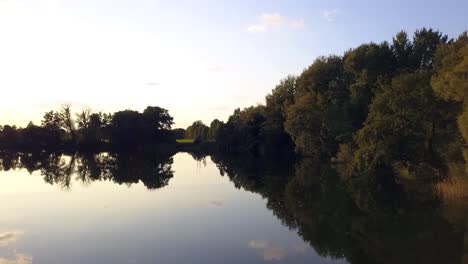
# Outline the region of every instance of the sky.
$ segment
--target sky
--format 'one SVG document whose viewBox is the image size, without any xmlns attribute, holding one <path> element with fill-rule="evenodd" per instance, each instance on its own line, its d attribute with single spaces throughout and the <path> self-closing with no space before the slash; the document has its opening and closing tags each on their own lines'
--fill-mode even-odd
<svg viewBox="0 0 468 264">
<path fill-rule="evenodd" d="M 63 104 L 71 104 L 74 109 L 90 108 L 95 111 L 113 112 L 126 109 L 142 111 L 148 105 L 165 107 L 174 118 L 175 127 L 186 127 L 197 119 L 208 124 L 214 119 L 226 120 L 235 108 L 263 103 L 265 95 L 270 92 L 281 79 L 291 74 L 298 75 L 320 55 L 340 54 L 362 43 L 388 41 L 399 31 L 404 30 L 411 34 L 420 27 L 433 27 L 454 38 L 468 29 L 468 1 L 402 0 L 385 1 L 367 0 L 360 1 L 340 0 L 323 1 L 283 0 L 91 0 L 0 0 L 0 124 L 12 124 L 24 126 L 30 121 L 39 124 L 45 111 L 57 109 Z"/>
</svg>

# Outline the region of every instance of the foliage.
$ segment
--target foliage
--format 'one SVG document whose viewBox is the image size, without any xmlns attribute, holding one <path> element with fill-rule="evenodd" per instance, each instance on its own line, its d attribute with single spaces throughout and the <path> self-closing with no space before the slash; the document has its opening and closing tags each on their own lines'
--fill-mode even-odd
<svg viewBox="0 0 468 264">
<path fill-rule="evenodd" d="M 265 104 L 235 110 L 220 130 L 217 142 L 223 152 L 249 152 L 263 155 L 267 147 L 272 146 L 281 153 L 288 149 L 295 148 L 297 154 L 327 161 L 331 160 L 346 162 L 344 167 L 350 176 L 361 176 L 367 178 L 381 170 L 403 167 L 419 177 L 441 176 L 445 174 L 448 162 L 462 160 L 462 153 L 468 158 L 466 147 L 468 120 L 466 96 L 467 92 L 468 38 L 465 32 L 456 40 L 450 40 L 438 30 L 423 28 L 416 31 L 411 39 L 405 31 L 399 32 L 390 43 L 367 43 L 347 51 L 341 56 L 334 55 L 318 58 L 297 77 L 290 76 L 280 82 L 266 98 Z"/>
<path fill-rule="evenodd" d="M 171 127 L 173 123 L 173 119 L 165 109 L 158 107 L 148 107 L 141 113 L 130 110 L 120 111 L 113 114 L 108 114 L 100 112 L 95 113 L 88 109 L 84 109 L 80 112 L 74 115 L 70 105 L 65 105 L 58 111 L 50 111 L 45 113 L 40 127 L 31 123 L 25 128 L 12 127 L 7 125 L 0 128 L 0 147 L 14 149 L 45 150 L 67 149 L 76 148 L 97 149 L 106 145 L 115 148 L 133 148 L 148 144 L 167 142 L 173 142 L 175 139 Z"/>
<path fill-rule="evenodd" d="M 438 95 L 447 100 L 453 100 L 463 104 L 463 110 L 460 114 L 458 121 L 459 129 L 465 140 L 466 145 L 468 142 L 468 64 L 468 33 L 464 32 L 456 41 L 452 42 L 439 48 L 436 54 L 436 72 L 432 79 L 432 84 Z"/>
<path fill-rule="evenodd" d="M 190 126 L 186 129 L 185 134 L 185 138 L 190 139 L 192 139 L 196 141 L 206 141 L 208 138 L 208 136 L 210 128 L 203 123 L 203 122 L 199 120 L 197 121 L 196 121 Z"/>
<path fill-rule="evenodd" d="M 414 73 L 400 75 L 392 80 L 392 84 L 383 86 L 376 95 L 370 107 L 369 114 L 363 128 L 357 132 L 356 139 L 357 148 L 352 168 L 360 173 L 375 173 L 378 168 L 387 165 L 393 165 L 397 162 L 401 162 L 406 166 L 416 165 L 422 162 L 438 161 L 445 150 L 444 146 L 449 136 L 457 133 L 453 128 L 457 107 L 449 102 L 443 101 L 436 96 L 430 84 L 431 73 L 427 71 L 419 71 Z"/>
<path fill-rule="evenodd" d="M 296 86 L 297 79 L 293 76 L 289 76 L 282 80 L 270 94 L 266 96 L 266 106 L 261 105 L 249 107 L 242 110 L 237 108 L 229 118 L 228 121 L 219 128 L 216 138 L 218 145 L 222 151 L 229 152 L 247 152 L 266 155 L 289 154 L 294 146 L 290 136 L 285 132 L 284 123 L 286 119 L 286 109 L 295 102 Z"/>
<path fill-rule="evenodd" d="M 191 144 L 195 143 L 195 140 L 193 139 L 177 139 L 176 142 L 182 144 Z"/>
<path fill-rule="evenodd" d="M 262 140 L 261 129 L 262 125 L 265 121 L 264 106 L 251 106 L 253 107 L 246 108 L 242 110 L 238 109 L 235 110 L 233 115 L 231 115 L 227 122 L 220 131 L 217 141 L 222 150 L 228 152 L 244 152 L 259 153 L 262 146 L 261 144 Z"/>
</svg>

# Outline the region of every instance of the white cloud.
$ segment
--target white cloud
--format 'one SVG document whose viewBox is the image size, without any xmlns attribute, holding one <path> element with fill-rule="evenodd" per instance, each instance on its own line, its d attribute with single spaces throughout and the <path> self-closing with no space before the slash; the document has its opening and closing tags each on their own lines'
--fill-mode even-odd
<svg viewBox="0 0 468 264">
<path fill-rule="evenodd" d="M 322 11 L 322 17 L 329 22 L 331 22 L 335 21 L 336 17 L 339 12 L 339 10 L 337 9 L 326 9 Z"/>
<path fill-rule="evenodd" d="M 278 13 L 264 13 L 260 15 L 258 23 L 253 24 L 247 27 L 246 31 L 250 33 L 261 33 L 269 31 L 274 29 L 278 29 L 286 26 L 287 27 L 294 30 L 301 30 L 305 28 L 305 24 L 304 19 L 300 18 L 296 19 L 289 18 L 285 16 Z"/>
<path fill-rule="evenodd" d="M 156 86 L 161 85 L 157 82 L 151 81 L 149 82 L 147 82 L 146 85 L 149 86 Z"/>
<path fill-rule="evenodd" d="M 267 25 L 281 25 L 286 22 L 287 18 L 283 16 L 278 13 L 273 13 L 271 14 L 265 13 L 261 15 L 261 21 Z"/>
<path fill-rule="evenodd" d="M 290 23 L 291 28 L 297 30 L 301 30 L 305 28 L 305 24 L 304 19 L 300 18 L 302 19 L 292 20 Z"/>
<path fill-rule="evenodd" d="M 219 72 L 223 71 L 224 67 L 220 65 L 214 65 L 208 68 L 208 70 L 212 72 Z"/>
</svg>

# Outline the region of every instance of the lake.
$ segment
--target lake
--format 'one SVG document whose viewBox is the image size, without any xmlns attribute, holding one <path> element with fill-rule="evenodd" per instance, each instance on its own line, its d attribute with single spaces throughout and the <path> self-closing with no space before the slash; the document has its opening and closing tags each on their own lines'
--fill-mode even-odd
<svg viewBox="0 0 468 264">
<path fill-rule="evenodd" d="M 468 244 L 466 213 L 463 206 L 446 206 L 436 199 L 413 198 L 411 203 L 399 197 L 396 202 L 382 208 L 380 200 L 374 203 L 344 188 L 335 170 L 313 162 L 302 161 L 291 167 L 278 162 L 237 159 L 219 156 L 208 156 L 180 153 L 174 155 L 164 154 L 119 155 L 106 153 L 83 155 L 41 154 L 4 154 L 0 160 L 0 264 L 7 264 L 150 263 L 462 263 L 467 260 Z"/>
</svg>

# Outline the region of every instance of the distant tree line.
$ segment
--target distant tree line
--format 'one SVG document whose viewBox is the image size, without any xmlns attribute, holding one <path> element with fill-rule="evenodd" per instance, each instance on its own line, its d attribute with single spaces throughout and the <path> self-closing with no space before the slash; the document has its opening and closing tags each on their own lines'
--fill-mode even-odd
<svg viewBox="0 0 468 264">
<path fill-rule="evenodd" d="M 266 98 L 266 104 L 235 110 L 226 122 L 217 124 L 215 132 L 200 122 L 196 122 L 186 130 L 190 137 L 204 139 L 211 136 L 215 139 L 221 151 L 233 153 L 250 152 L 255 154 L 282 153 L 294 149 L 297 154 L 325 161 L 345 162 L 345 171 L 349 176 L 364 175 L 375 175 L 378 171 L 397 168 L 419 176 L 438 175 L 449 169 L 447 164 L 454 162 L 463 163 L 468 161 L 468 36 L 466 32 L 455 39 L 450 39 L 439 31 L 424 28 L 415 32 L 411 40 L 404 31 L 398 33 L 391 42 L 367 43 L 347 51 L 341 56 L 333 55 L 319 58 L 298 76 L 289 76 L 281 81 Z"/>
<path fill-rule="evenodd" d="M 120 111 L 110 114 L 100 112 L 95 113 L 87 108 L 78 113 L 73 113 L 70 105 L 65 105 L 59 110 L 45 113 L 40 125 L 36 125 L 31 122 L 24 128 L 6 125 L 0 127 L 0 148 L 5 149 L 51 150 L 71 148 L 99 148 L 105 146 L 117 148 L 133 148 L 150 144 L 173 143 L 175 135 L 171 128 L 173 121 L 173 117 L 169 115 L 168 110 L 158 107 L 148 106 L 142 113 L 131 110 Z"/>
</svg>

